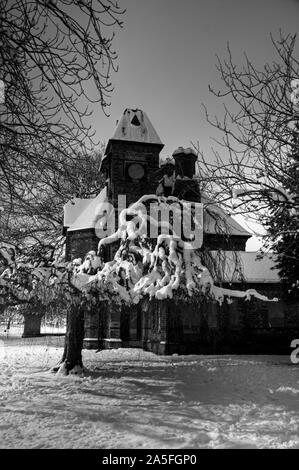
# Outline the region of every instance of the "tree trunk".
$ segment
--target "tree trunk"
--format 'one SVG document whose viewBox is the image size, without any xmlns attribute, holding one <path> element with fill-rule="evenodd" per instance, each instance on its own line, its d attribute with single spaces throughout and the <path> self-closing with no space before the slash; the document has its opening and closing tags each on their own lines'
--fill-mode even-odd
<svg viewBox="0 0 299 470">
<path fill-rule="evenodd" d="M 56 372 L 63 375 L 74 374 L 79 374 L 83 372 L 82 351 L 84 335 L 84 304 L 80 303 L 81 304 L 71 304 L 67 311 L 67 326 L 64 350 L 62 358 L 58 365 L 52 368 L 52 372 Z"/>
<path fill-rule="evenodd" d="M 24 316 L 24 328 L 23 332 L 22 337 L 37 337 L 41 335 L 40 331 L 41 327 L 41 319 L 42 321 L 43 314 L 32 312 L 34 313 L 25 313 Z"/>
</svg>

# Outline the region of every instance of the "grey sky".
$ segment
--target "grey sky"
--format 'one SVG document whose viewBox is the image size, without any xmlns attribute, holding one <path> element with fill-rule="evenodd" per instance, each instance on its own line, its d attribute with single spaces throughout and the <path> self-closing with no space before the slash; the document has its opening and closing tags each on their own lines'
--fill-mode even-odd
<svg viewBox="0 0 299 470">
<path fill-rule="evenodd" d="M 107 141 L 113 133 L 116 121 L 126 107 L 137 107 L 146 111 L 165 146 L 162 154 L 165 158 L 179 146 L 189 146 L 190 142 L 199 140 L 204 150 L 208 151 L 214 131 L 206 122 L 201 103 L 205 103 L 213 115 L 219 112 L 220 104 L 208 91 L 208 84 L 221 86 L 215 66 L 216 62 L 216 54 L 223 56 L 229 40 L 236 62 L 240 63 L 244 51 L 259 65 L 272 60 L 273 54 L 270 38 L 270 31 L 277 37 L 280 27 L 284 33 L 296 33 L 299 23 L 299 0 L 119 0 L 119 4 L 127 9 L 124 19 L 124 29 L 117 32 L 115 47 L 119 55 L 119 72 L 113 76 L 115 90 L 111 98 L 110 118 L 105 118 L 100 109 L 96 110 L 93 122 L 99 139 Z"/>
</svg>

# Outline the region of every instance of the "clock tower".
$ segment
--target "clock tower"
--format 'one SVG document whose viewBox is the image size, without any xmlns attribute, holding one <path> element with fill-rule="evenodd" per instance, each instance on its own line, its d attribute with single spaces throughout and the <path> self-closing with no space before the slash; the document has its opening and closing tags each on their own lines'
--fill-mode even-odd
<svg viewBox="0 0 299 470">
<path fill-rule="evenodd" d="M 155 194 L 159 177 L 158 173 L 159 169 L 159 155 L 161 150 L 164 146 L 145 112 L 139 109 L 126 109 L 118 123 L 113 136 L 109 141 L 107 145 L 101 167 L 101 171 L 105 175 L 106 181 L 108 200 L 117 208 L 118 195 L 126 195 L 127 206 L 135 202 L 145 194 Z"/>
</svg>

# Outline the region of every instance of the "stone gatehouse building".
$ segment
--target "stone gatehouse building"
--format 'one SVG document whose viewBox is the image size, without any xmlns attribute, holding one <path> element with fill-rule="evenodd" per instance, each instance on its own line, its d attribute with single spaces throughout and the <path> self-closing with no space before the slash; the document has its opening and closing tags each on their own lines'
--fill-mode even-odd
<svg viewBox="0 0 299 470">
<path fill-rule="evenodd" d="M 95 199 L 82 199 L 74 198 L 64 206 L 64 232 L 66 236 L 66 260 L 84 256 L 89 250 L 97 250 L 99 239 L 96 232 L 97 207 L 108 200 L 116 207 L 119 195 L 126 195 L 128 206 L 146 194 L 155 194 L 161 182 L 161 175 L 167 175 L 167 165 L 171 165 L 175 175 L 171 193 L 180 199 L 204 203 L 203 226 L 203 246 L 213 259 L 222 256 L 221 286 L 244 290 L 253 288 L 270 297 L 281 297 L 281 287 L 279 277 L 270 255 L 258 260 L 257 253 L 245 251 L 247 241 L 252 235 L 199 190 L 199 179 L 196 174 L 196 155 L 192 149 L 180 147 L 172 153 L 172 161 L 165 164 L 161 173 L 160 153 L 164 146 L 145 112 L 138 109 L 126 109 L 118 123 L 114 133 L 107 145 L 100 169 L 106 179 L 106 185 Z M 275 304 L 254 299 L 249 301 L 235 300 L 230 303 L 226 302 L 221 306 L 216 302 L 206 301 L 200 305 L 169 300 L 157 301 L 143 301 L 138 305 L 113 309 L 103 304 L 99 312 L 92 315 L 86 311 L 84 347 L 88 348 L 139 347 L 161 354 L 188 353 L 289 353 L 291 340 L 299 337 L 299 303 L 281 300 Z M 106 260 L 111 260 L 118 247 L 111 245 L 104 254 Z"/>
</svg>

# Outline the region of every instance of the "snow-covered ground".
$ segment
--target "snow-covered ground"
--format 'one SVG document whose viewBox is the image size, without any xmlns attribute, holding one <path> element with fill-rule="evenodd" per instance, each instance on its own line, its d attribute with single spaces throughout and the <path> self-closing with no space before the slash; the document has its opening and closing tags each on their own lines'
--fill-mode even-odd
<svg viewBox="0 0 299 470">
<path fill-rule="evenodd" d="M 11 337 L 11 336 L 15 336 L 19 337 L 22 336 L 24 329 L 24 325 L 22 324 L 14 324 L 10 326 L 9 330 L 7 330 L 7 324 L 2 323 L 1 325 L 0 323 L 0 340 L 2 336 Z M 42 335 L 46 334 L 50 335 L 55 334 L 53 335 L 60 334 L 65 334 L 66 330 L 66 327 L 60 326 L 55 326 L 47 324 L 47 325 L 42 324 L 41 327 L 40 331 Z"/>
<path fill-rule="evenodd" d="M 288 357 L 274 356 L 179 356 L 163 357 L 135 349 L 114 350 L 97 353 L 93 351 L 84 351 L 84 361 L 89 371 L 85 377 L 70 376 L 66 377 L 53 375 L 47 371 L 61 358 L 64 337 L 45 337 L 32 339 L 6 338 L 2 336 L 0 340 L 0 448 L 220 448 L 281 447 L 299 448 L 299 365 L 292 365 Z"/>
</svg>

